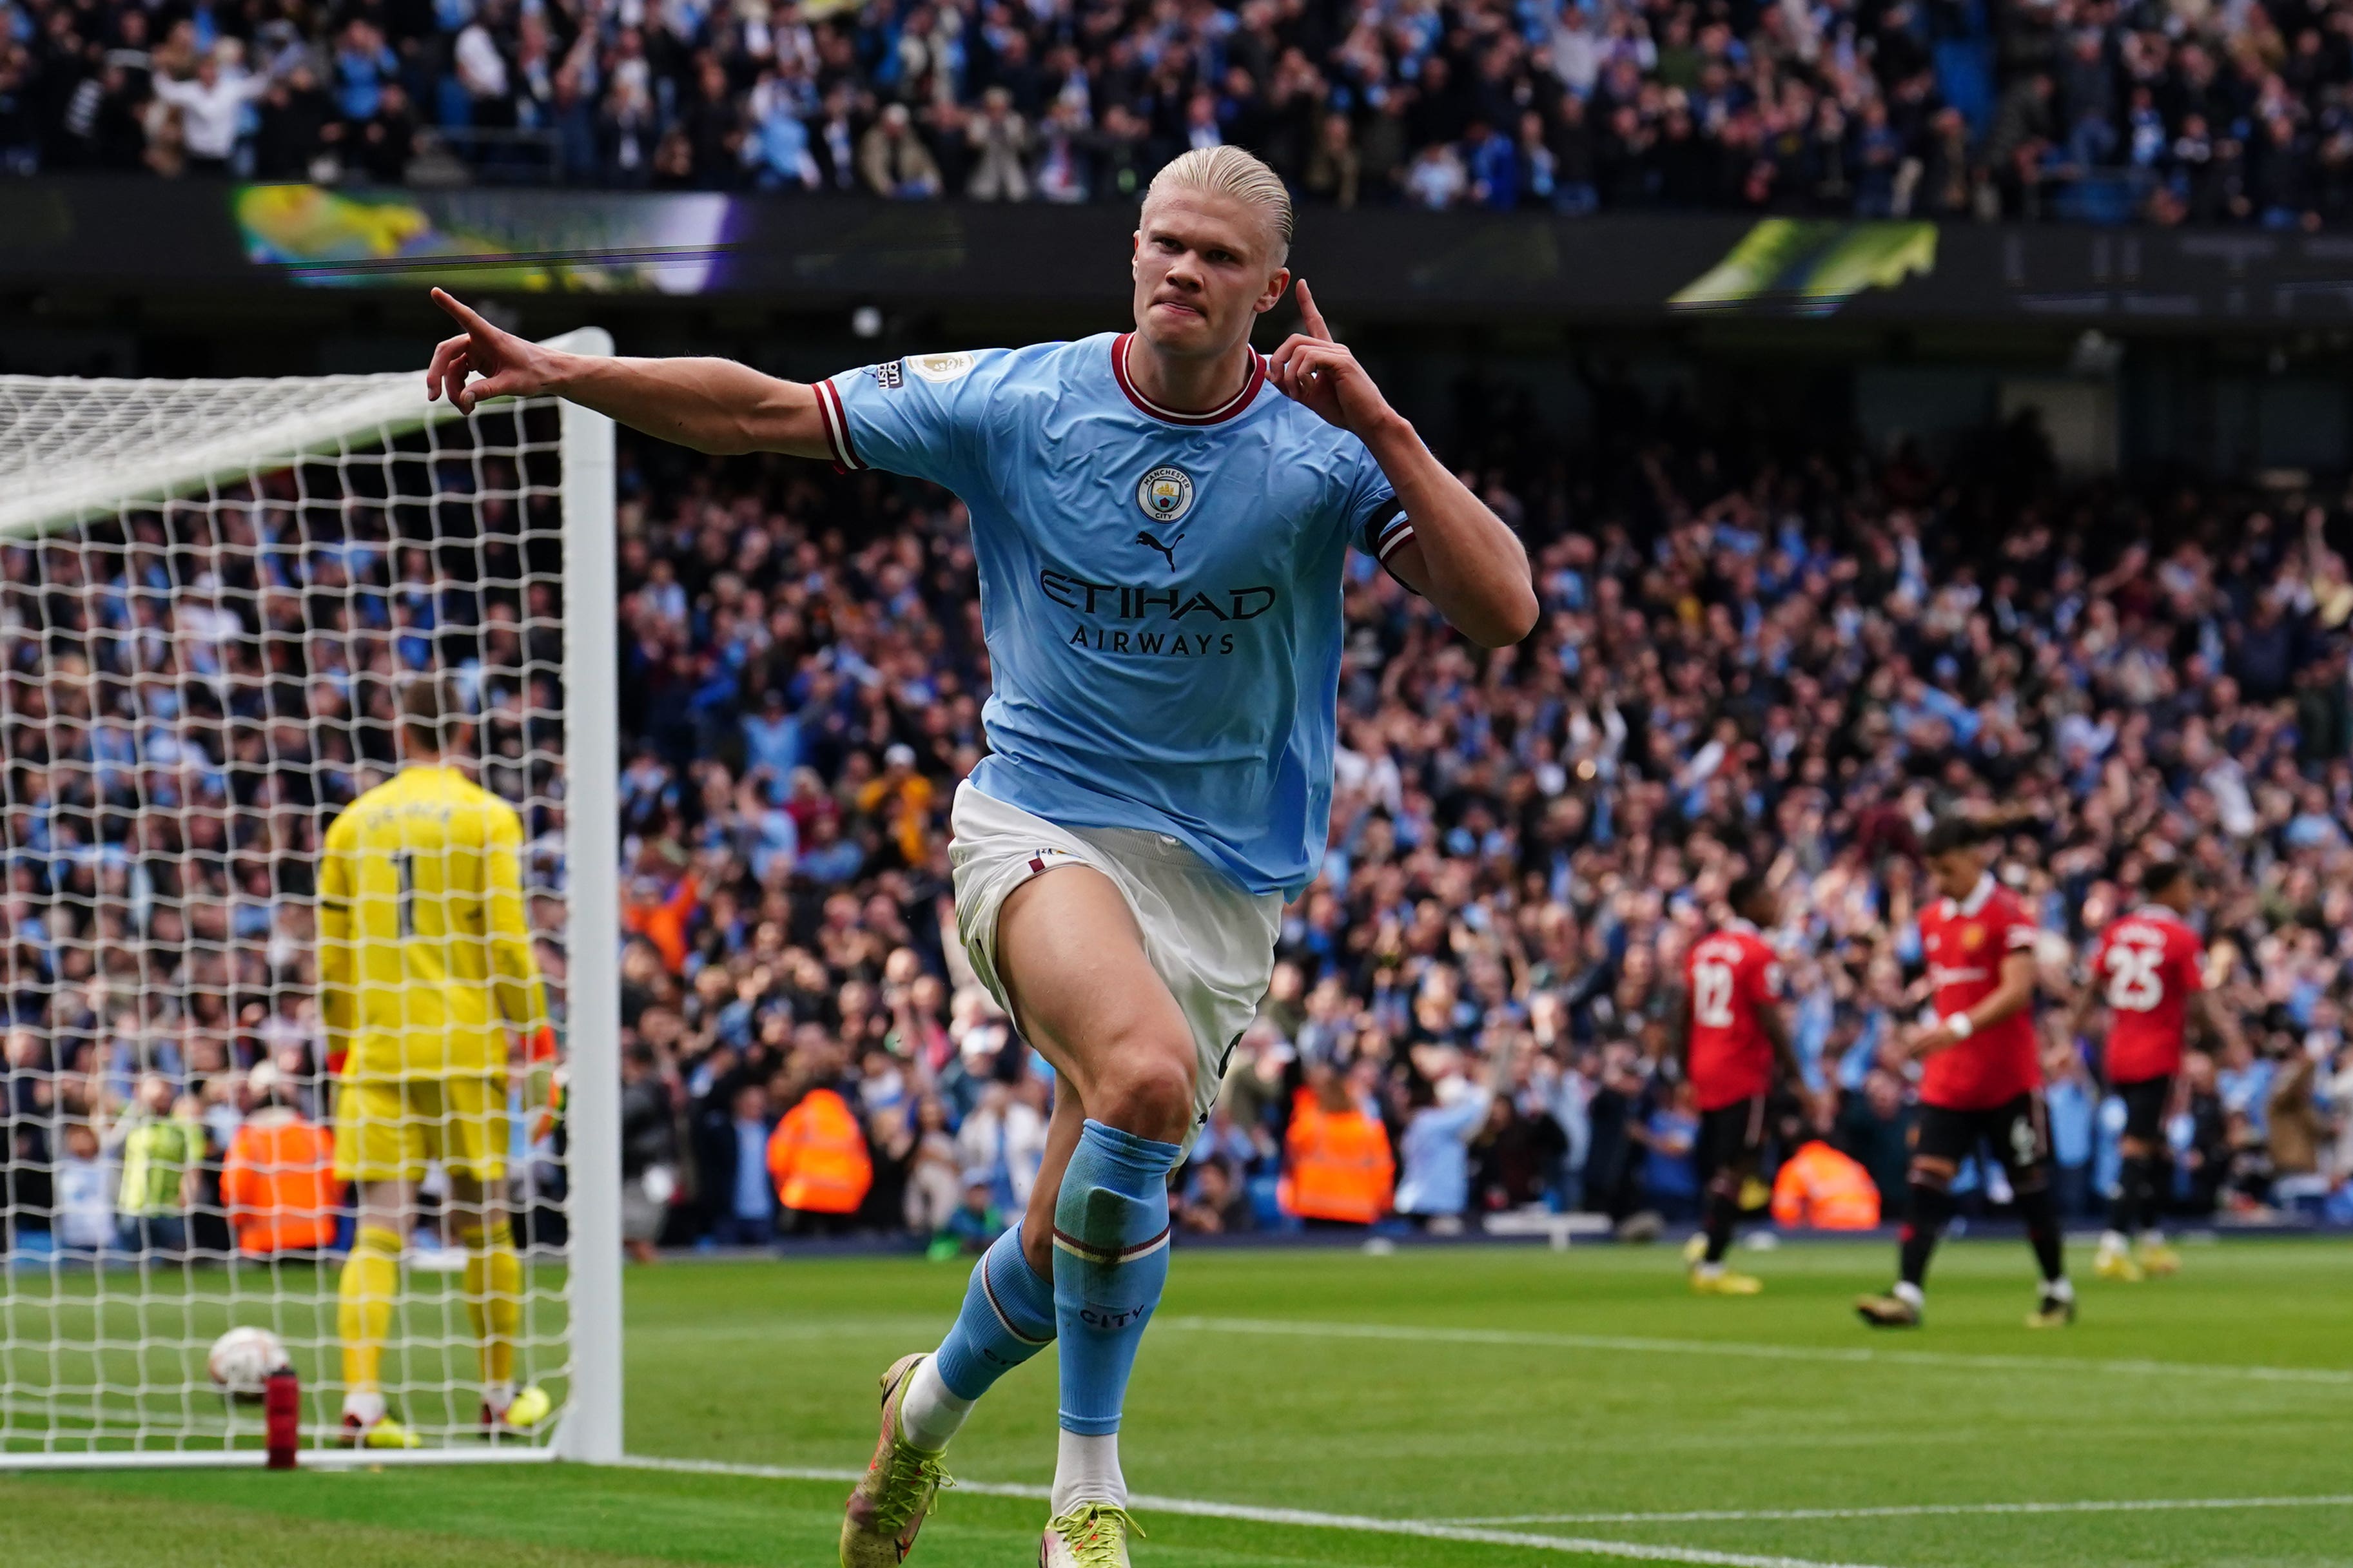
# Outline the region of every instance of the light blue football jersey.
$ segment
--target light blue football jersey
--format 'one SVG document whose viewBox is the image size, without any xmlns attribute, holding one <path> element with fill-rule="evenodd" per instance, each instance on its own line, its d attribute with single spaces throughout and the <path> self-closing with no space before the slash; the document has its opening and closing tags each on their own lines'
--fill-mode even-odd
<svg viewBox="0 0 2353 1568">
<path fill-rule="evenodd" d="M 1411 535 L 1391 486 L 1364 445 L 1267 384 L 1262 356 L 1235 400 L 1208 415 L 1184 415 L 1153 406 L 1127 381 L 1125 333 L 1066 343 L 905 357 L 819 383 L 818 397 L 837 464 L 922 477 L 955 491 L 969 510 L 994 689 L 982 715 L 992 751 L 972 778 L 981 792 L 1062 826 L 1139 828 L 1175 836 L 1250 892 L 1293 894 L 1313 879 L 1324 846 L 1331 798 L 1345 559 L 1352 543 L 1382 557 Z"/>
</svg>

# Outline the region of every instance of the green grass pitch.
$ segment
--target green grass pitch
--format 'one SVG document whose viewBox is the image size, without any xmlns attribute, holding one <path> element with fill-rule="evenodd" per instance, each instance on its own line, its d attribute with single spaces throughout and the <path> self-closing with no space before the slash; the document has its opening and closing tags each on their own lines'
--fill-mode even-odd
<svg viewBox="0 0 2353 1568">
<path fill-rule="evenodd" d="M 2352 1564 L 2353 1244 L 2311 1240 L 2192 1247 L 2181 1278 L 2134 1287 L 2084 1283 L 2083 1321 L 2067 1332 L 2027 1331 L 2029 1259 L 2017 1243 L 1957 1243 L 1939 1258 L 1926 1331 L 1871 1338 L 1846 1310 L 1852 1293 L 1885 1283 L 1885 1247 L 1792 1247 L 1757 1261 L 1769 1290 L 1757 1300 L 1692 1299 L 1668 1250 L 1409 1249 L 1387 1258 L 1344 1252 L 1182 1251 L 1136 1373 L 1123 1448 L 1148 1539 L 1135 1549 L 1139 1568 L 1265 1568 L 1299 1563 L 1450 1568 L 1637 1561 L 1887 1568 Z M 0 1561 L 15 1568 L 384 1568 L 453 1564 L 569 1568 L 685 1563 L 827 1568 L 845 1487 L 839 1479 L 533 1465 L 273 1475 L 249 1471 L 0 1473 Z M 934 1342 L 962 1294 L 965 1269 L 899 1259 L 682 1264 L 631 1272 L 628 1304 L 628 1445 L 637 1455 L 831 1473 L 862 1467 L 874 1434 L 873 1375 L 896 1354 Z M 1032 1563 L 1054 1447 L 1051 1354 L 1001 1384 L 958 1442 L 949 1468 L 977 1487 L 946 1493 L 912 1562 L 947 1568 Z"/>
</svg>

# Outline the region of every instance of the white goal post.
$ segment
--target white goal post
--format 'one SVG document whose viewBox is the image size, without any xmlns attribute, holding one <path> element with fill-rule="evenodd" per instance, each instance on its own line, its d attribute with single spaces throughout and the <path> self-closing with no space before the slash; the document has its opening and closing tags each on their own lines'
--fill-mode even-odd
<svg viewBox="0 0 2353 1568">
<path fill-rule="evenodd" d="M 301 1462 L 616 1461 L 622 1454 L 614 427 L 608 418 L 551 398 L 491 403 L 467 416 L 427 400 L 416 372 L 281 379 L 152 380 L 0 376 L 0 1468 L 261 1464 L 264 1407 L 215 1384 L 206 1352 L 232 1326 L 277 1334 L 301 1380 Z M 328 825 L 357 795 L 396 773 L 400 693 L 426 676 L 459 699 L 478 741 L 466 770 L 519 814 L 524 920 L 559 1043 L 561 1118 L 533 1115 L 532 1075 L 449 1046 L 451 1083 L 402 1102 L 386 1159 L 421 1162 L 377 1383 L 418 1447 L 343 1449 L 338 1284 L 357 1219 L 331 1161 L 339 1074 L 320 1020 L 319 856 Z M 505 1289 L 455 1193 L 443 1156 L 473 1166 L 512 1228 L 521 1286 Z M 457 916 L 456 872 L 417 893 L 399 854 L 400 937 L 488 948 Z M 484 1428 L 492 1340 L 554 1411 L 528 1431 Z M 610 354 L 610 335 L 592 327 L 551 341 L 574 352 Z"/>
</svg>

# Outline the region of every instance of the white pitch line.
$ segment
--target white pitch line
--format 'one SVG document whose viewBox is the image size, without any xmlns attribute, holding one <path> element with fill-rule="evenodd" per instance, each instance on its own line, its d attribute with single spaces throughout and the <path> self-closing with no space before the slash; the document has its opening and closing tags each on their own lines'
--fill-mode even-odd
<svg viewBox="0 0 2353 1568">
<path fill-rule="evenodd" d="M 1728 1552 L 1670 1545 L 1533 1534 L 1461 1524 L 1339 1514 L 1136 1494 L 1130 1501 L 1139 1510 L 1281 1526 L 1400 1536 L 1647 1562 L 1698 1565 L 1702 1568 L 1869 1568 L 1873 1565 L 1781 1556 Z M 847 1469 L 790 1468 L 633 1456 L 617 1461 L 621 1468 L 773 1479 L 856 1483 L 865 1472 Z M 1047 1500 L 1051 1489 L 1041 1486 L 957 1480 L 955 1489 L 977 1495 Z"/>
<path fill-rule="evenodd" d="M 1521 1514 L 1507 1516 L 1478 1516 L 1438 1521 L 1453 1525 L 1619 1524 L 1709 1522 L 1757 1522 L 1888 1519 L 1951 1515 L 2029 1515 L 2187 1510 L 2223 1510 L 2353 1506 L 2353 1493 L 2302 1497 L 2280 1497 L 2032 1501 L 1842 1508 Z"/>
<path fill-rule="evenodd" d="M 1325 1339 L 1346 1339 L 1715 1356 L 1796 1362 L 1917 1366 L 1959 1370 L 2073 1371 L 2146 1376 L 2189 1376 L 2293 1384 L 2353 1385 L 2353 1369 L 2286 1367 L 2157 1361 L 1925 1352 L 1873 1347 L 1799 1346 L 1731 1341 L 1594 1335 L 1354 1322 L 1169 1316 L 1154 1318 L 1155 1326 L 1166 1330 Z"/>
</svg>

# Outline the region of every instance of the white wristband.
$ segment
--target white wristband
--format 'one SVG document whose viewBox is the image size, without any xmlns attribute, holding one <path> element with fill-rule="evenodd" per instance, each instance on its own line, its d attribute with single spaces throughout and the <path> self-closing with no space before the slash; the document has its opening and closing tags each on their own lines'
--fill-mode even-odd
<svg viewBox="0 0 2353 1568">
<path fill-rule="evenodd" d="M 1968 1015 L 1965 1012 L 1957 1012 L 1945 1017 L 1942 1021 L 1944 1028 L 1957 1040 L 1968 1038 L 1972 1035 L 1974 1026 Z"/>
</svg>

